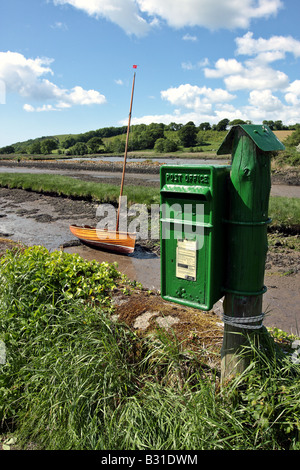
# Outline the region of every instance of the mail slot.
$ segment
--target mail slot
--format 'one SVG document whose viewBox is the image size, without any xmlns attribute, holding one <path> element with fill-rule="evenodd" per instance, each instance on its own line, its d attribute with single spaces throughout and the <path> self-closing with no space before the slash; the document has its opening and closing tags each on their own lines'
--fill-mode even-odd
<svg viewBox="0 0 300 470">
<path fill-rule="evenodd" d="M 163 299 L 203 310 L 210 310 L 213 306 L 223 295 L 222 289 L 225 263 L 226 238 L 223 220 L 225 216 L 226 206 L 227 183 L 230 171 L 230 165 L 163 165 L 160 170 L 160 194 L 161 198 L 160 217 L 161 265 L 161 295 Z"/>
</svg>

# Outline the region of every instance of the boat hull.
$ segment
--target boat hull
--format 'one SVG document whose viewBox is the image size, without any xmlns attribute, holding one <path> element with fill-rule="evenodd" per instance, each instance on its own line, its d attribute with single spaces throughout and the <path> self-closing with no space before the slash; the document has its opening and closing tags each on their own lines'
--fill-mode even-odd
<svg viewBox="0 0 300 470">
<path fill-rule="evenodd" d="M 70 225 L 70 229 L 71 233 L 75 236 L 81 241 L 86 244 L 92 246 L 96 248 L 119 253 L 128 254 L 133 253 L 135 248 L 136 234 L 132 233 L 114 231 L 102 230 L 98 230 L 97 228 L 85 225 L 86 226 Z"/>
</svg>

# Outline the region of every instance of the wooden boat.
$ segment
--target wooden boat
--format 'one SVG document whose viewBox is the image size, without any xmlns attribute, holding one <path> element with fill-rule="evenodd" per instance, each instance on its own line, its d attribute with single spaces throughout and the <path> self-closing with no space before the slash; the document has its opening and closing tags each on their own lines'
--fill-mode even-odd
<svg viewBox="0 0 300 470">
<path fill-rule="evenodd" d="M 131 96 L 130 108 L 127 132 L 123 168 L 120 192 L 118 212 L 117 216 L 116 229 L 115 231 L 107 230 L 100 230 L 95 227 L 91 227 L 86 225 L 81 226 L 74 224 L 69 226 L 71 233 L 84 243 L 92 246 L 96 248 L 125 254 L 129 254 L 134 252 L 135 247 L 136 233 L 119 232 L 119 225 L 121 198 L 123 193 L 123 189 L 127 156 L 129 137 L 130 124 L 131 118 L 133 98 L 135 82 L 135 74 L 134 72 Z M 137 69 L 136 64 L 132 68 Z"/>
<path fill-rule="evenodd" d="M 128 254 L 133 253 L 135 248 L 136 234 L 132 233 L 116 231 L 114 232 L 106 230 L 100 230 L 94 227 L 86 225 L 82 226 L 74 225 L 70 225 L 70 232 L 78 238 L 84 243 L 100 249 L 111 251 L 123 254 Z"/>
</svg>

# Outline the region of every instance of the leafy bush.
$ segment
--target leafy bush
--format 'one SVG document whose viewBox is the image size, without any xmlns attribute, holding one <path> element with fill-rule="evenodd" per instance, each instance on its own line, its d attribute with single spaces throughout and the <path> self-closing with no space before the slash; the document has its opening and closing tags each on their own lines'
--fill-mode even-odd
<svg viewBox="0 0 300 470">
<path fill-rule="evenodd" d="M 18 316 L 18 305 L 23 305 L 35 317 L 35 307 L 44 304 L 56 304 L 64 299 L 89 300 L 109 304 L 109 298 L 107 294 L 115 285 L 114 280 L 120 276 L 114 265 L 106 263 L 99 264 L 95 261 L 88 262 L 78 255 L 72 255 L 59 251 L 49 253 L 47 249 L 39 246 L 25 248 L 20 254 L 10 250 L 0 263 L 1 268 L 0 276 L 2 300 L 9 301 L 10 314 Z M 14 303 L 8 299 L 18 299 Z"/>
<path fill-rule="evenodd" d="M 287 165 L 291 165 L 289 166 L 295 167 L 300 165 L 300 152 L 296 150 L 296 148 L 289 147 L 284 151 L 279 152 L 274 155 L 273 158 L 276 163 L 281 167 Z"/>
<path fill-rule="evenodd" d="M 88 148 L 87 144 L 83 142 L 78 142 L 73 146 L 68 148 L 65 153 L 67 155 L 83 155 L 88 154 L 89 149 Z"/>
<path fill-rule="evenodd" d="M 72 255 L 57 251 L 50 253 L 43 247 L 36 246 L 20 250 L 9 251 L 1 260 L 0 267 L 0 339 L 5 342 L 7 353 L 7 363 L 2 369 L 0 377 L 0 419 L 18 408 L 18 402 L 27 385 L 27 381 L 34 372 L 31 364 L 54 348 L 56 359 L 74 340 L 73 335 L 78 333 L 79 326 L 83 329 L 99 319 L 99 310 L 111 308 L 110 293 L 120 276 L 115 266 L 107 263 L 87 262 L 77 255 Z"/>
<path fill-rule="evenodd" d="M 58 143 L 56 140 L 52 139 L 46 139 L 41 142 L 40 150 L 41 148 L 41 153 L 46 155 L 52 153 L 52 151 L 58 148 Z"/>
<path fill-rule="evenodd" d="M 289 136 L 286 138 L 284 142 L 285 146 L 290 147 L 296 147 L 300 142 L 300 126 L 298 125 L 294 132 Z"/>
<path fill-rule="evenodd" d="M 168 152 L 174 152 L 178 150 L 178 146 L 176 141 L 166 138 L 159 138 L 158 140 L 157 138 L 154 148 L 154 150 L 159 153 Z"/>
</svg>

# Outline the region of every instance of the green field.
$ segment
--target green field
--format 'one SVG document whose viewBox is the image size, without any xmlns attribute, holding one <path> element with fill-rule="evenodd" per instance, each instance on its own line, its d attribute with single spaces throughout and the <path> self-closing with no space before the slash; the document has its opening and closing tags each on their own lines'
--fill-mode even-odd
<svg viewBox="0 0 300 470">
<path fill-rule="evenodd" d="M 0 160 L 41 160 L 66 159 L 76 157 L 87 158 L 111 155 L 123 157 L 125 148 L 126 132 L 126 127 L 117 128 L 113 127 L 95 130 L 80 134 L 66 134 L 42 137 L 22 142 L 18 142 L 10 146 L 0 149 Z M 160 124 L 140 125 L 132 126 L 129 138 L 128 156 L 132 158 L 144 158 L 151 159 L 159 156 L 185 158 L 220 158 L 224 160 L 224 156 L 218 157 L 216 153 L 227 134 L 227 130 L 217 130 L 218 125 L 213 129 L 201 130 L 201 125 L 197 128 L 192 122 L 185 125 L 192 124 L 192 138 L 181 135 L 185 126 L 173 123 L 169 125 Z M 290 167 L 298 170 L 300 162 L 300 153 L 296 151 L 296 146 L 300 139 L 299 126 L 295 125 L 295 129 L 283 130 L 274 130 L 275 135 L 286 145 L 286 150 L 272 154 L 272 167 L 273 171 Z"/>
<path fill-rule="evenodd" d="M 210 126 L 208 122 L 201 124 L 197 127 L 192 121 L 184 125 L 173 123 L 169 125 L 152 123 L 148 125 L 143 124 L 131 126 L 128 149 L 128 154 L 131 158 L 140 157 L 151 159 L 162 155 L 183 158 L 187 157 L 192 158 L 208 157 L 213 158 L 224 158 L 223 156 L 217 157 L 216 153 L 223 141 L 231 124 L 226 118 L 216 125 Z M 79 134 L 66 134 L 47 136 L 16 143 L 0 149 L 0 159 L 4 160 L 51 159 L 64 159 L 76 156 L 88 158 L 95 156 L 115 155 L 119 156 L 124 155 L 127 129 L 124 125 L 123 127 L 112 127 L 104 128 Z M 300 153 L 295 150 L 300 140 L 299 124 L 283 130 L 274 129 L 275 136 L 286 145 L 286 150 L 272 154 L 272 170 L 289 167 L 298 168 L 300 163 Z"/>
</svg>

